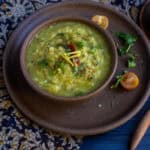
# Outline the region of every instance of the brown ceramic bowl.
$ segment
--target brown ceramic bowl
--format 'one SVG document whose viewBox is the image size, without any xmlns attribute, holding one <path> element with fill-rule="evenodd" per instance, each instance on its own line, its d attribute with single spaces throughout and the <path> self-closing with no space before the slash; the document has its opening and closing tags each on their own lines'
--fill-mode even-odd
<svg viewBox="0 0 150 150">
<path fill-rule="evenodd" d="M 100 92 L 108 85 L 112 78 L 116 70 L 118 61 L 118 57 L 116 48 L 114 42 L 112 38 L 107 31 L 105 31 L 91 21 L 87 19 L 79 17 L 72 17 L 67 16 L 63 17 L 60 17 L 55 19 L 49 20 L 46 21 L 36 27 L 26 38 L 21 48 L 20 58 L 20 62 L 21 70 L 23 74 L 24 77 L 28 83 L 34 90 L 35 91 L 51 100 L 61 101 L 64 102 L 64 101 L 68 102 L 77 101 L 81 101 L 87 99 L 88 99 L 93 96 L 94 96 Z M 40 32 L 43 28 L 47 27 L 55 23 L 61 22 L 63 21 L 69 21 L 80 22 L 88 25 L 95 29 L 106 38 L 108 44 L 110 48 L 110 50 L 112 57 L 111 69 L 109 75 L 106 79 L 102 84 L 101 86 L 100 86 L 95 90 L 85 95 L 81 96 L 70 97 L 56 96 L 51 94 L 45 90 L 41 88 L 33 81 L 28 72 L 25 60 L 26 53 L 26 49 L 33 39 L 36 33 Z"/>
</svg>

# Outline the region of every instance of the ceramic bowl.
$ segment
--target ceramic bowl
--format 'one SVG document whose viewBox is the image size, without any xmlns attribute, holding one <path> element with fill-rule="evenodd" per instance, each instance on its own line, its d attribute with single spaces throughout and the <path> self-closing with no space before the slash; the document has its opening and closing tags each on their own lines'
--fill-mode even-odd
<svg viewBox="0 0 150 150">
<path fill-rule="evenodd" d="M 63 102 L 82 101 L 94 96 L 101 92 L 110 82 L 115 72 L 117 67 L 118 57 L 117 52 L 114 41 L 108 32 L 109 31 L 104 30 L 90 20 L 79 17 L 72 17 L 67 16 L 63 17 L 57 18 L 50 20 L 48 20 L 35 27 L 34 29 L 26 38 L 21 48 L 20 57 L 20 66 L 24 77 L 28 83 L 35 91 L 44 96 L 52 100 Z M 88 25 L 95 29 L 100 33 L 98 34 L 102 34 L 107 41 L 110 51 L 112 56 L 111 69 L 110 73 L 106 80 L 104 81 L 102 85 L 101 85 L 95 90 L 85 95 L 81 96 L 68 97 L 58 96 L 53 95 L 39 87 L 32 79 L 27 69 L 26 62 L 25 63 L 26 50 L 28 46 L 34 37 L 36 33 L 40 32 L 42 29 L 47 27 L 55 23 L 62 22 L 64 21 L 69 21 L 80 22 Z"/>
</svg>

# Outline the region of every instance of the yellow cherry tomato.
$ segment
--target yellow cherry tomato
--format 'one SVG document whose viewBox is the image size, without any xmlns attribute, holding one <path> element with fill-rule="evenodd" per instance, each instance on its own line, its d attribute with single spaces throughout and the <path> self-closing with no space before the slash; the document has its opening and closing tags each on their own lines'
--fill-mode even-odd
<svg viewBox="0 0 150 150">
<path fill-rule="evenodd" d="M 122 87 L 126 89 L 127 90 L 133 90 L 138 87 L 139 83 L 139 79 L 137 75 L 135 73 L 131 72 L 128 72 L 124 74 L 120 83 L 121 83 Z"/>
<path fill-rule="evenodd" d="M 109 20 L 108 17 L 100 15 L 96 15 L 92 17 L 92 21 L 104 29 L 108 29 L 107 28 L 109 24 Z"/>
</svg>

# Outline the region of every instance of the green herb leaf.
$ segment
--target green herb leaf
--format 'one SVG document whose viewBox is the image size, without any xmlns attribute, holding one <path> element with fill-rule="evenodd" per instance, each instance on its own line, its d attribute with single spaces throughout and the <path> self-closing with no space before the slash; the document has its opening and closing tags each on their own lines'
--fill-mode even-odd
<svg viewBox="0 0 150 150">
<path fill-rule="evenodd" d="M 65 64 L 63 61 L 59 63 L 61 64 L 59 65 L 60 69 L 64 72 Z"/>
<path fill-rule="evenodd" d="M 80 91 L 77 91 L 75 94 L 75 96 L 80 96 L 84 95 L 84 92 Z"/>
<path fill-rule="evenodd" d="M 136 56 L 132 54 L 129 55 L 128 64 L 128 68 L 132 68 L 136 67 Z"/>
<path fill-rule="evenodd" d="M 48 65 L 48 60 L 47 59 L 43 59 L 39 61 L 38 60 L 37 64 L 42 67 L 47 67 Z"/>
<path fill-rule="evenodd" d="M 65 33 L 61 32 L 56 35 L 59 36 L 64 37 L 65 35 Z"/>
<path fill-rule="evenodd" d="M 78 75 L 79 71 L 78 67 L 75 66 L 73 69 L 73 73 L 76 75 Z"/>
<path fill-rule="evenodd" d="M 75 75 L 79 75 L 84 71 L 85 67 L 84 63 L 82 63 L 77 67 L 76 65 L 73 69 L 73 71 Z"/>
<path fill-rule="evenodd" d="M 121 32 L 117 32 L 116 35 L 117 37 L 123 40 L 124 40 L 125 44 L 129 45 L 133 44 L 137 41 L 137 37 L 133 35 Z"/>
<path fill-rule="evenodd" d="M 117 88 L 119 85 L 122 79 L 122 75 L 118 75 L 117 77 L 116 75 L 116 81 L 115 82 L 111 87 L 111 89 Z"/>
<path fill-rule="evenodd" d="M 123 75 L 129 71 L 124 70 L 126 71 L 122 71 L 124 72 L 116 76 L 116 78 L 115 82 L 111 87 L 111 89 L 113 89 L 117 88 L 120 84 L 120 83 L 123 79 Z"/>
<path fill-rule="evenodd" d="M 120 55 L 124 55 L 128 53 L 129 53 L 130 49 L 132 45 L 128 45 L 124 47 L 119 49 L 119 51 Z"/>
<path fill-rule="evenodd" d="M 65 51 L 65 52 L 69 53 L 67 52 L 71 52 L 72 51 L 68 48 L 66 48 Z"/>
<path fill-rule="evenodd" d="M 116 35 L 116 36 L 124 41 L 124 47 L 120 48 L 119 51 L 120 55 L 123 55 L 129 53 L 129 52 L 131 48 L 137 40 L 137 37 L 136 37 L 132 35 L 121 32 L 117 32 Z"/>
<path fill-rule="evenodd" d="M 78 69 L 81 73 L 85 68 L 85 64 L 83 63 L 82 62 L 78 68 Z"/>
<path fill-rule="evenodd" d="M 128 68 L 132 68 L 136 67 L 136 63 L 137 62 L 133 61 L 128 60 Z"/>
<path fill-rule="evenodd" d="M 123 48 L 119 48 L 119 52 L 121 56 L 122 55 L 126 54 L 126 49 L 128 48 L 124 47 Z"/>
<path fill-rule="evenodd" d="M 84 45 L 84 42 L 82 41 L 78 42 L 76 42 L 76 46 L 80 49 L 82 49 Z"/>
</svg>

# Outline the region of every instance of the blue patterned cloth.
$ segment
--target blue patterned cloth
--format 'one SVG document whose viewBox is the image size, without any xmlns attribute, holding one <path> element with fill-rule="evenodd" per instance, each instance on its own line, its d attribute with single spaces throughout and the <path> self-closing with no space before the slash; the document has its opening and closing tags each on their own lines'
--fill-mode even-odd
<svg viewBox="0 0 150 150">
<path fill-rule="evenodd" d="M 55 133 L 42 128 L 32 122 L 23 116 L 18 110 L 11 100 L 7 91 L 5 87 L 5 84 L 3 80 L 2 69 L 2 58 L 4 49 L 7 43 L 9 37 L 12 32 L 18 25 L 22 21 L 28 16 L 30 15 L 38 9 L 46 5 L 56 3 L 63 0 L 0 0 L 0 150 L 56 150 L 76 150 L 80 149 L 80 144 L 83 139 L 79 137 L 59 135 L 58 133 Z M 138 13 L 144 1 L 145 0 L 94 0 L 97 1 L 102 1 L 109 5 L 114 5 L 123 12 L 130 16 L 133 20 L 137 20 Z"/>
</svg>

